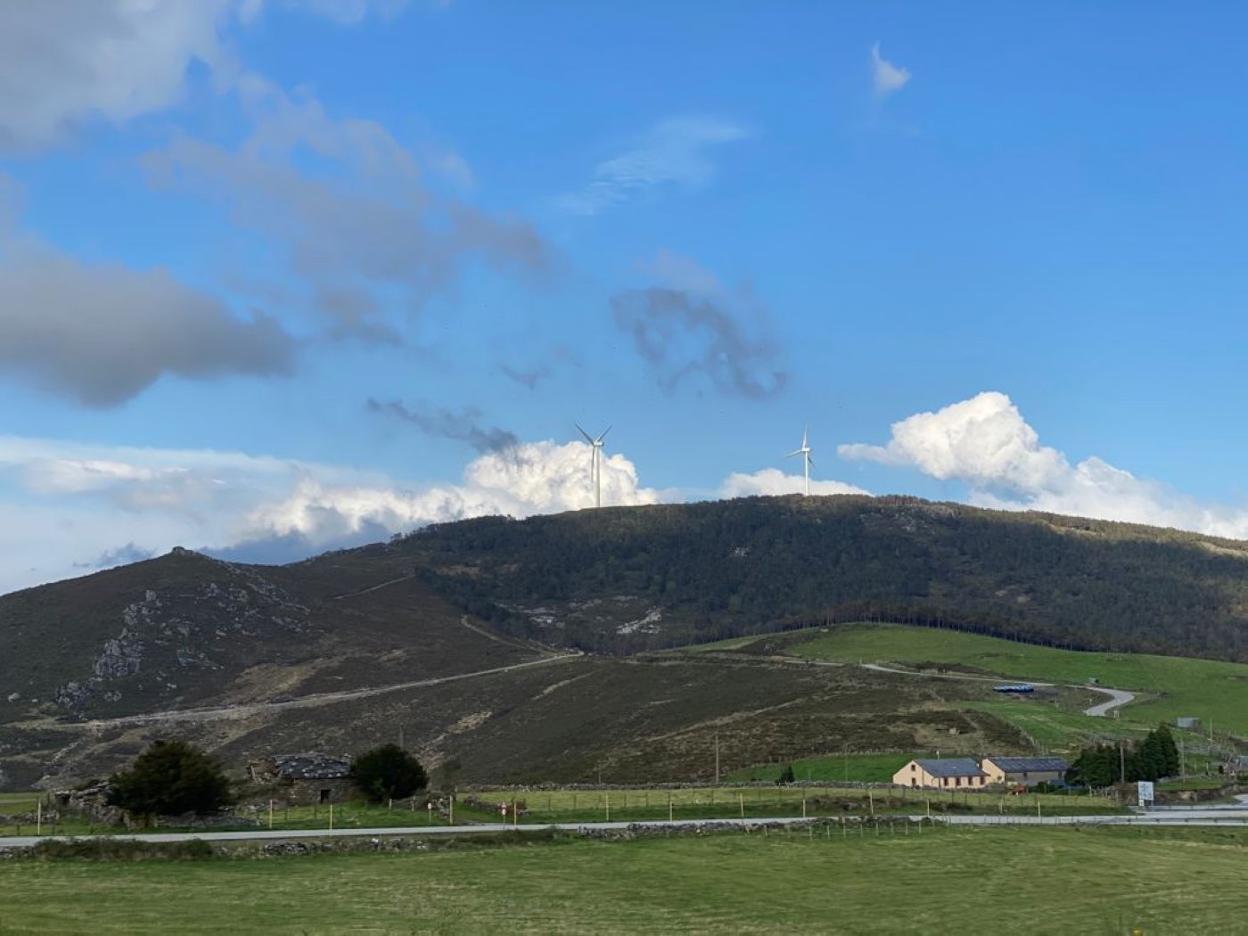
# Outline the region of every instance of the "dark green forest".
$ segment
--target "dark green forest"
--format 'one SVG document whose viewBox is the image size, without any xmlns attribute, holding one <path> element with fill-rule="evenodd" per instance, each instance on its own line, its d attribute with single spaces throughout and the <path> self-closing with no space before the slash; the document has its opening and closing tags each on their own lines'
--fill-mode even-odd
<svg viewBox="0 0 1248 936">
<path fill-rule="evenodd" d="M 993 511 L 911 498 L 832 497 L 753 498 L 690 504 L 589 510 L 521 520 L 493 517 L 428 527 L 392 543 L 435 588 L 464 609 L 514 633 L 595 651 L 626 652 L 825 623 L 874 619 L 954 628 L 1077 649 L 1117 650 L 1248 660 L 1248 544 L 1157 528 L 1040 514 Z M 620 627 L 642 604 L 660 610 L 663 624 L 650 633 Z"/>
</svg>

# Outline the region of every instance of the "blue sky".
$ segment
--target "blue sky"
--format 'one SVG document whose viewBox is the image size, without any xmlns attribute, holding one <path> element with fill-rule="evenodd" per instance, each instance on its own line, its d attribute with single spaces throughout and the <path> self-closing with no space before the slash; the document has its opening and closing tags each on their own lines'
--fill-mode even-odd
<svg viewBox="0 0 1248 936">
<path fill-rule="evenodd" d="M 797 491 L 799 465 L 784 458 L 809 423 L 821 491 L 903 492 L 1020 509 L 1048 509 L 1248 536 L 1245 442 L 1229 430 L 1248 401 L 1242 371 L 1248 183 L 1240 50 L 1245 15 L 1231 5 L 804 3 L 570 4 L 340 0 L 62 1 L 0 10 L 0 393 L 0 590 L 87 571 L 182 543 L 240 557 L 286 558 L 443 519 L 495 511 L 520 515 L 593 503 L 575 421 L 608 436 L 608 503 Z"/>
</svg>

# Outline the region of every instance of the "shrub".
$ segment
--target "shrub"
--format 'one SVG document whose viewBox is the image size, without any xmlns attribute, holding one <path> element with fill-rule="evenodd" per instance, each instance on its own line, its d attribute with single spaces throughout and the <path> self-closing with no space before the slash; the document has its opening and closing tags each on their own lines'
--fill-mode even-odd
<svg viewBox="0 0 1248 936">
<path fill-rule="evenodd" d="M 109 782 L 108 804 L 124 809 L 133 816 L 178 815 L 190 812 L 199 815 L 216 812 L 230 801 L 230 784 L 214 760 L 194 746 L 184 742 L 158 740 L 139 756 L 129 770 L 113 775 Z"/>
<path fill-rule="evenodd" d="M 372 802 L 381 802 L 391 798 L 404 798 L 426 788 L 428 781 L 426 771 L 417 759 L 394 744 L 387 744 L 367 752 L 356 759 L 352 765 L 350 776 L 355 787 Z"/>
<path fill-rule="evenodd" d="M 794 771 L 791 764 L 786 766 L 777 779 L 777 785 L 785 785 L 794 783 L 796 780 Z"/>
</svg>

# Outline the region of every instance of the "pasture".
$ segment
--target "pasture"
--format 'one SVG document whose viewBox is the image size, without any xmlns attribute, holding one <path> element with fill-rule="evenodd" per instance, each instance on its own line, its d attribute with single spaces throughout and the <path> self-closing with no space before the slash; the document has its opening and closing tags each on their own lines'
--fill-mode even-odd
<svg viewBox="0 0 1248 936">
<path fill-rule="evenodd" d="M 1248 665 L 1199 659 L 1155 655 L 1064 650 L 949 630 L 886 624 L 867 624 L 829 628 L 791 645 L 788 652 L 808 659 L 864 663 L 896 664 L 927 669 L 939 667 L 1007 678 L 1084 685 L 1094 678 L 1100 685 L 1135 691 L 1145 695 L 1122 710 L 1121 719 L 1151 726 L 1181 716 L 1196 716 L 1217 732 L 1248 736 Z"/>
<path fill-rule="evenodd" d="M 441 848 L 422 853 L 364 853 L 256 859 L 247 856 L 181 861 L 10 860 L 0 863 L 0 932 L 88 934 L 177 933 L 564 933 L 841 931 L 868 934 L 942 932 L 992 920 L 1043 933 L 1128 934 L 1137 928 L 1152 936 L 1235 932 L 1242 924 L 1242 867 L 1248 856 L 1248 834 L 1241 830 L 993 829 L 929 829 L 923 833 L 859 837 L 801 831 L 644 839 L 622 842 L 574 840 L 482 847 Z"/>
</svg>

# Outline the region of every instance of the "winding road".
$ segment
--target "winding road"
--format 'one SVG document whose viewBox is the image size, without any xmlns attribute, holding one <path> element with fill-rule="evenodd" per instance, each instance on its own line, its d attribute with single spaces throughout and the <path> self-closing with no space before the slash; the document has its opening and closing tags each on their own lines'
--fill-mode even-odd
<svg viewBox="0 0 1248 936">
<path fill-rule="evenodd" d="M 1024 680 L 1030 685 L 1040 687 L 1053 687 L 1062 685 L 1068 688 L 1083 689 L 1108 695 L 1108 700 L 1085 709 L 1082 714 L 1094 717 L 1106 717 L 1109 712 L 1133 702 L 1137 695 L 1130 691 L 1090 685 L 1068 684 L 1059 684 L 1029 680 Z M 1002 677 L 955 673 L 930 673 L 870 663 L 859 664 L 862 668 L 880 672 L 930 678 L 984 681 L 998 683 L 1002 681 Z"/>
</svg>

